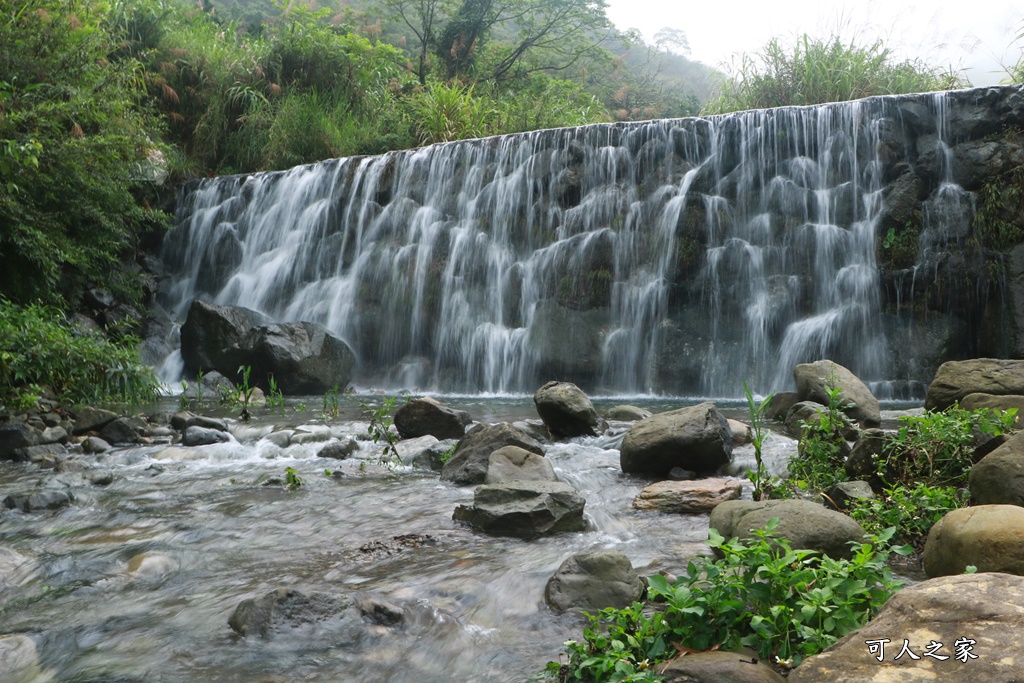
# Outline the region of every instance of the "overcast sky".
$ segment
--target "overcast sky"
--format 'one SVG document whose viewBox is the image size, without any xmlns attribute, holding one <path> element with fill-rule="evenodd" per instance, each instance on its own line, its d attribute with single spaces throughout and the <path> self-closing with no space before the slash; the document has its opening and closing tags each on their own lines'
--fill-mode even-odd
<svg viewBox="0 0 1024 683">
<path fill-rule="evenodd" d="M 891 46 L 902 50 L 902 56 L 919 57 L 934 65 L 963 68 L 973 85 L 996 84 L 1006 76 L 999 64 L 1013 64 L 1022 55 L 1015 35 L 1024 29 L 1024 4 L 997 0 L 933 0 L 929 2 L 901 2 L 897 0 L 854 2 L 831 2 L 824 0 L 706 0 L 692 3 L 669 0 L 608 0 L 608 15 L 619 28 L 638 28 L 648 40 L 662 27 L 681 29 L 687 34 L 691 48 L 691 58 L 712 66 L 728 61 L 735 53 L 756 51 L 774 35 L 784 39 L 806 32 L 812 35 L 827 35 L 841 25 L 844 37 L 883 38 Z"/>
</svg>

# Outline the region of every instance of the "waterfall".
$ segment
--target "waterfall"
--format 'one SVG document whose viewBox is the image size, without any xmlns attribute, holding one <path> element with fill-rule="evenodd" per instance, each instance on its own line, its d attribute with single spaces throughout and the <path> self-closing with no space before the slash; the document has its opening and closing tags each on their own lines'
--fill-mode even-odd
<svg viewBox="0 0 1024 683">
<path fill-rule="evenodd" d="M 330 160 L 285 171 L 202 180 L 182 189 L 175 228 L 167 237 L 163 257 L 173 280 L 161 294 L 168 309 L 182 319 L 193 298 L 253 308 L 281 321 L 308 320 L 321 323 L 348 342 L 358 356 L 358 381 L 387 387 L 454 392 L 529 393 L 549 378 L 572 380 L 591 391 L 621 394 L 665 393 L 736 396 L 745 380 L 759 392 L 788 387 L 793 364 L 831 357 L 870 382 L 894 379 L 875 244 L 885 210 L 886 178 L 895 164 L 909 159 L 913 132 L 904 114 L 908 106 L 927 107 L 941 147 L 948 116 L 945 94 L 754 111 L 712 117 L 586 126 L 451 143 L 377 156 Z M 968 229 L 971 198 L 947 176 L 924 207 L 923 251 Z"/>
</svg>

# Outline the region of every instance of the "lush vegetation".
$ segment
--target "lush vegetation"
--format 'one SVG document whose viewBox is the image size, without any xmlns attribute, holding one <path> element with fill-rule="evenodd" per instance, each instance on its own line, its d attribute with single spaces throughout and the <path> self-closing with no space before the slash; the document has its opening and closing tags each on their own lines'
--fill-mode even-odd
<svg viewBox="0 0 1024 683">
<path fill-rule="evenodd" d="M 638 602 L 624 609 L 608 608 L 593 616 L 582 640 L 567 642 L 568 664 L 549 663 L 548 672 L 561 682 L 658 681 L 658 665 L 682 653 L 718 648 L 733 650 L 746 646 L 755 650 L 760 657 L 787 667 L 797 666 L 806 657 L 818 653 L 870 619 L 899 586 L 886 565 L 891 550 L 881 549 L 891 535 L 891 530 L 854 548 L 852 560 L 836 560 L 808 550 L 793 550 L 787 540 L 774 537 L 772 522 L 751 540 L 725 539 L 712 528 L 708 543 L 721 554 L 721 559 L 701 557 L 690 562 L 684 575 L 671 582 L 661 575 L 648 578 L 653 610 Z"/>
<path fill-rule="evenodd" d="M 918 60 L 900 60 L 882 40 L 860 43 L 834 35 L 818 38 L 803 33 L 788 47 L 775 37 L 757 52 L 738 55 L 727 68 L 727 74 L 718 93 L 705 107 L 707 113 L 722 113 L 740 110 L 843 101 L 878 95 L 924 92 L 962 87 L 967 83 L 959 74 L 931 67 Z"/>
</svg>

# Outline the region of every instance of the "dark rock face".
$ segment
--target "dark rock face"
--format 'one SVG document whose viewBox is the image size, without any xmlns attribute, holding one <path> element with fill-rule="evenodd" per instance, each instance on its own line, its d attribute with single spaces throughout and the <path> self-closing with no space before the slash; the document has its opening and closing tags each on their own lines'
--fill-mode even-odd
<svg viewBox="0 0 1024 683">
<path fill-rule="evenodd" d="M 267 378 L 273 374 L 281 391 L 287 394 L 316 394 L 331 390 L 335 386 L 343 388 L 349 384 L 356 357 L 346 343 L 319 325 L 308 322 L 286 323 L 270 323 L 258 312 L 235 306 L 220 306 L 195 300 L 190 307 L 187 319 L 181 330 L 181 347 L 186 369 L 194 373 L 214 370 L 227 377 L 237 377 L 240 366 L 251 366 L 250 384 L 268 389 Z"/>
<path fill-rule="evenodd" d="M 557 611 L 564 611 L 575 608 L 594 612 L 610 607 L 621 609 L 640 599 L 644 589 L 643 583 L 626 555 L 613 551 L 598 551 L 596 552 L 575 554 L 566 559 L 547 583 L 545 589 L 545 602 Z"/>
<path fill-rule="evenodd" d="M 493 425 L 478 425 L 460 440 L 452 457 L 444 466 L 441 473 L 441 480 L 463 485 L 483 483 L 486 479 L 490 455 L 497 450 L 506 446 L 515 446 L 538 455 L 544 455 L 543 447 L 533 438 L 522 430 L 508 423 L 500 423 Z"/>
<path fill-rule="evenodd" d="M 461 439 L 465 434 L 465 430 L 472 420 L 468 412 L 453 409 L 430 397 L 422 397 L 411 400 L 397 410 L 394 415 L 394 424 L 402 438 L 414 438 L 427 435 L 431 435 L 439 439 Z"/>
<path fill-rule="evenodd" d="M 852 555 L 849 542 L 861 542 L 866 533 L 862 527 L 848 516 L 809 501 L 790 499 L 788 500 L 751 501 L 731 500 L 718 505 L 712 512 L 709 525 L 727 539 L 735 537 L 751 538 L 753 529 L 763 529 L 771 519 L 777 518 L 779 522 L 775 532 L 778 537 L 789 539 L 794 549 L 807 549 L 820 551 L 829 557 L 850 559 Z"/>
<path fill-rule="evenodd" d="M 283 634 L 313 635 L 329 640 L 332 644 L 343 645 L 357 643 L 365 634 L 366 628 L 356 601 L 352 596 L 321 593 L 305 593 L 295 590 L 282 588 L 270 592 L 258 599 L 247 599 L 238 605 L 229 619 L 229 626 L 242 637 L 255 636 L 268 640 Z"/>
<path fill-rule="evenodd" d="M 0 424 L 0 460 L 14 459 L 16 450 L 38 445 L 40 441 L 41 434 L 25 422 L 8 422 Z"/>
<path fill-rule="evenodd" d="M 561 482 L 525 481 L 512 481 L 501 484 L 480 486 L 475 490 L 473 506 L 458 506 L 452 518 L 467 523 L 477 530 L 493 535 L 532 538 L 550 533 L 580 531 L 585 527 L 583 513 L 585 499 L 569 485 Z"/>
<path fill-rule="evenodd" d="M 620 462 L 623 472 L 665 477 L 675 467 L 699 472 L 713 472 L 731 461 L 732 449 L 732 435 L 727 420 L 717 409 L 713 403 L 706 402 L 694 406 L 657 414 L 635 423 L 624 438 L 620 452 Z"/>
<path fill-rule="evenodd" d="M 533 398 L 538 413 L 553 437 L 595 436 L 601 433 L 606 426 L 605 422 L 599 417 L 590 400 L 574 383 L 552 381 L 545 384 L 536 391 Z"/>
</svg>

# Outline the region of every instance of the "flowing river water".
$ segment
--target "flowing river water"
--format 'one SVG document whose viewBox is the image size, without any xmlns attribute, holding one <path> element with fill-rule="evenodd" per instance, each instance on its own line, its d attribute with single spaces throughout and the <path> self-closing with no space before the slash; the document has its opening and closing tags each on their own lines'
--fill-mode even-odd
<svg viewBox="0 0 1024 683">
<path fill-rule="evenodd" d="M 32 465 L 8 463 L 0 468 L 0 496 L 39 488 L 72 491 L 76 502 L 58 511 L 0 513 L 0 545 L 32 559 L 0 583 L 0 633 L 25 635 L 35 640 L 42 667 L 34 680 L 71 682 L 300 681 L 478 682 L 529 680 L 560 654 L 564 640 L 580 637 L 585 619 L 555 613 L 544 604 L 544 586 L 570 553 L 612 548 L 626 554 L 641 574 L 682 569 L 689 557 L 706 550 L 707 514 L 673 515 L 631 509 L 632 499 L 648 481 L 622 475 L 617 448 L 629 423 L 614 423 L 604 436 L 546 444 L 546 452 L 560 478 L 576 487 L 586 499 L 587 531 L 527 540 L 486 536 L 451 520 L 455 506 L 472 502 L 473 489 L 439 481 L 437 473 L 400 466 L 389 470 L 378 466 L 379 448 L 366 439 L 348 461 L 316 457 L 322 442 L 279 448 L 264 437 L 274 425 L 327 424 L 335 435 L 365 437 L 368 424 L 360 415 L 359 397 L 342 397 L 339 415 L 326 421 L 317 411 L 263 410 L 251 424 L 235 423 L 233 442 L 191 449 L 183 459 L 168 460 L 162 445 L 120 449 L 102 456 L 81 456 L 92 470 L 49 474 Z M 237 604 L 280 587 L 375 597 L 403 608 L 406 620 L 401 628 L 374 628 L 355 646 L 333 642 L 329 633 L 301 633 L 268 641 L 236 636 L 227 623 Z M 530 399 L 444 398 L 484 422 L 537 419 Z M 767 446 L 767 460 L 777 472 L 796 447 L 787 437 L 772 433 Z M 305 484 L 296 490 L 256 484 L 261 475 L 283 477 L 287 466 L 295 469 Z M 734 451 L 735 474 L 753 464 L 750 446 Z M 680 399 L 641 403 L 655 412 L 696 402 Z M 113 482 L 101 488 L 88 482 L 96 469 L 112 472 Z"/>
</svg>

